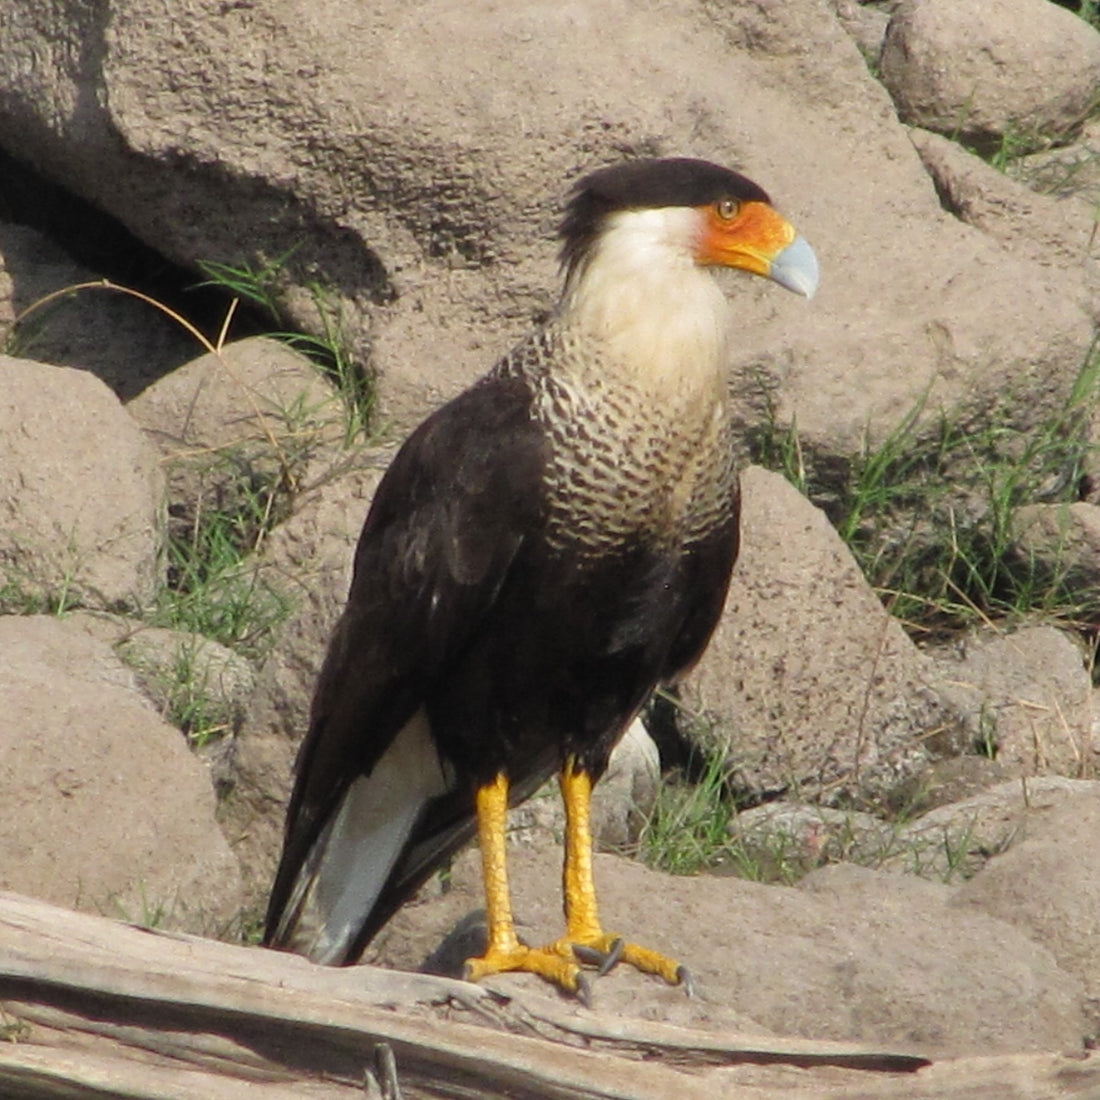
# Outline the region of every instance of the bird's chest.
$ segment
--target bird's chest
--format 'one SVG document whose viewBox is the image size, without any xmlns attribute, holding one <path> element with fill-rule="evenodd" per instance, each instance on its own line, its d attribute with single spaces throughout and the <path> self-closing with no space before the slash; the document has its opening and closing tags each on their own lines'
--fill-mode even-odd
<svg viewBox="0 0 1100 1100">
<path fill-rule="evenodd" d="M 541 413 L 551 444 L 545 481 L 546 493 L 547 539 L 554 546 L 601 554 L 639 543 L 672 548 L 699 537 L 703 528 L 719 519 L 729 505 L 734 470 L 728 436 L 728 413 L 722 400 L 655 402 L 650 394 L 628 387 L 574 387 L 560 383 L 545 392 Z"/>
</svg>

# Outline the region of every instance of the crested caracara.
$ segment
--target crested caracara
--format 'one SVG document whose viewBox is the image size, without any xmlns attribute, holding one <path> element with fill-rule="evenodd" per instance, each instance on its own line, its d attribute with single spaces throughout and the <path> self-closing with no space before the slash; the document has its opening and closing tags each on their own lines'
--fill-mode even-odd
<svg viewBox="0 0 1100 1100">
<path fill-rule="evenodd" d="M 379 486 L 358 543 L 350 592 L 320 673 L 286 820 L 284 849 L 270 899 L 264 942 L 327 964 L 350 964 L 397 908 L 448 855 L 477 833 L 487 896 L 488 946 L 465 970 L 472 979 L 507 970 L 533 971 L 569 991 L 585 991 L 580 966 L 625 961 L 674 983 L 686 978 L 678 963 L 602 929 L 592 879 L 589 799 L 615 744 L 657 685 L 673 682 L 697 661 L 717 623 L 738 547 L 739 495 L 727 395 L 727 307 L 708 267 L 738 267 L 811 297 L 819 280 L 815 255 L 754 182 L 732 171 L 697 159 L 638 160 L 596 171 L 575 185 L 560 227 L 564 286 L 557 312 L 476 383 L 433 414 L 406 440 Z M 557 772 L 567 814 L 564 865 L 566 931 L 558 941 L 536 949 L 520 943 L 514 929 L 506 870 L 505 825 L 508 806 L 524 799 Z"/>
</svg>

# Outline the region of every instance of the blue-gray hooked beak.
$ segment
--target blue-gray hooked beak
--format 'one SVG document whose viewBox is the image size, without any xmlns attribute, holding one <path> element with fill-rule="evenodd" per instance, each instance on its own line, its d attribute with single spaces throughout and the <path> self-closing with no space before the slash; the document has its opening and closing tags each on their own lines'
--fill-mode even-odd
<svg viewBox="0 0 1100 1100">
<path fill-rule="evenodd" d="M 803 295 L 808 299 L 812 299 L 819 284 L 819 267 L 815 253 L 805 238 L 799 235 L 776 255 L 771 262 L 768 277 L 787 289 Z"/>
</svg>

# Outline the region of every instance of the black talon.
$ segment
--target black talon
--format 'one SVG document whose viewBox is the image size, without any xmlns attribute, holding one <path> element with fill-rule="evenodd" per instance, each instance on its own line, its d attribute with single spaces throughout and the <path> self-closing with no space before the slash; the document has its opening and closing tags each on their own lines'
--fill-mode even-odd
<svg viewBox="0 0 1100 1100">
<path fill-rule="evenodd" d="M 690 972 L 687 968 L 681 965 L 677 969 L 676 974 L 678 983 L 684 987 L 685 993 L 688 998 L 693 998 L 696 992 L 694 980 Z"/>
<path fill-rule="evenodd" d="M 611 949 L 606 955 L 597 972 L 597 976 L 601 977 L 605 975 L 616 966 L 622 957 L 625 945 L 624 941 L 621 937 L 614 940 L 612 944 Z"/>
<path fill-rule="evenodd" d="M 572 944 L 572 951 L 575 958 L 582 964 L 597 967 L 601 967 L 606 959 L 606 954 L 591 946 L 579 944 Z"/>
<path fill-rule="evenodd" d="M 577 998 L 584 1007 L 591 1009 L 592 1005 L 592 997 L 590 985 L 586 977 L 582 974 L 578 974 L 575 994 Z"/>
</svg>

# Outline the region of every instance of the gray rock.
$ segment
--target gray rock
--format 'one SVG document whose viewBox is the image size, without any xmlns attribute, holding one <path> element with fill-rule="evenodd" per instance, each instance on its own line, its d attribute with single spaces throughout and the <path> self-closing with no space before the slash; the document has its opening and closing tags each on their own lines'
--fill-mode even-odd
<svg viewBox="0 0 1100 1100">
<path fill-rule="evenodd" d="M 754 467 L 743 473 L 742 547 L 721 624 L 699 666 L 682 691 L 689 710 L 716 726 L 699 734 L 712 747 L 721 746 L 738 784 L 752 792 L 787 790 L 831 799 L 881 797 L 925 765 L 931 749 L 950 750 L 956 718 L 936 692 L 931 665 L 884 609 L 826 517 L 780 476 Z"/>
<path fill-rule="evenodd" d="M 5 606 L 33 605 L 38 600 L 105 607 L 146 605 L 151 599 L 162 568 L 159 559 L 162 535 L 163 477 L 155 454 L 138 427 L 106 385 L 90 373 L 0 356 L 0 374 L 5 400 L 0 403 L 0 436 L 5 441 L 0 456 L 0 593 Z"/>
<path fill-rule="evenodd" d="M 66 905 L 165 927 L 213 933 L 236 915 L 240 901 L 240 872 L 214 818 L 215 800 L 207 770 L 189 751 L 178 731 L 164 722 L 134 688 L 132 676 L 106 644 L 90 637 L 81 624 L 46 617 L 0 618 L 0 708 L 5 716 L 0 736 L 0 887 Z"/>
<path fill-rule="evenodd" d="M 970 637 L 954 655 L 936 661 L 944 693 L 964 717 L 972 743 L 995 755 L 998 761 L 1027 776 L 1055 773 L 1072 777 L 1089 777 L 1094 769 L 1092 683 L 1081 652 L 1065 633 L 1048 626 L 1031 626 L 1009 634 L 992 633 Z"/>
<path fill-rule="evenodd" d="M 1030 813 L 1026 838 L 989 863 L 981 873 L 958 889 L 951 902 L 953 908 L 990 914 L 1018 928 L 1054 956 L 1063 970 L 1080 978 L 1085 987 L 1087 1012 L 1094 1037 L 1100 1028 L 1100 965 L 1096 950 L 1100 929 L 1100 806 L 1100 784 L 1093 783 L 1087 788 Z"/>
<path fill-rule="evenodd" d="M 1095 90 L 1100 80 L 1100 35 L 1083 20 L 1047 0 L 905 0 L 891 18 L 881 56 L 882 76 L 905 122 L 993 147 L 1006 135 L 1021 152 L 1044 146 L 1051 139 L 1071 135 L 1095 107 Z"/>
</svg>

